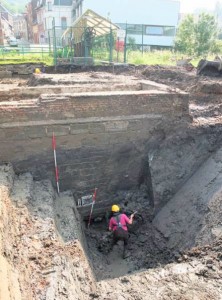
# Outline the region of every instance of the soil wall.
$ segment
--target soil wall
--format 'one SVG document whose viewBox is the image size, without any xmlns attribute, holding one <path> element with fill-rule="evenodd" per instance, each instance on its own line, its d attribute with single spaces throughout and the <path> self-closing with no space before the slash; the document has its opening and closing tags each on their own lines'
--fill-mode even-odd
<svg viewBox="0 0 222 300">
<path fill-rule="evenodd" d="M 12 205 L 10 197 L 10 194 L 13 183 L 14 173 L 10 167 L 6 166 L 1 166 L 0 169 L 1 174 L 0 177 L 0 267 L 1 265 L 0 274 L 1 279 L 0 282 L 0 299 L 14 300 L 16 299 L 20 300 L 26 298 L 27 300 L 31 299 L 31 294 L 28 290 L 29 286 L 28 281 L 30 275 L 30 270 L 27 265 L 26 273 L 20 274 L 19 270 L 13 262 L 18 256 L 16 248 L 16 239 L 19 234 L 19 221 L 16 217 L 16 209 Z M 21 285 L 25 286 L 23 298 L 20 290 Z M 20 258 L 23 264 L 25 262 L 23 258 Z"/>
<path fill-rule="evenodd" d="M 57 299 L 66 300 L 64 299 L 83 300 L 88 299 L 95 286 L 94 278 L 84 251 L 80 242 L 83 238 L 78 212 L 72 213 L 75 208 L 74 200 L 71 193 L 61 193 L 59 197 L 56 194 L 49 181 L 35 182 L 29 173 L 16 176 L 10 165 L 2 165 L 0 168 L 0 264 L 0 300 L 45 299 L 50 300 Z"/>
<path fill-rule="evenodd" d="M 0 68 L 0 79 L 13 78 L 11 77 L 18 76 L 28 76 L 34 73 L 34 71 L 36 68 L 40 68 L 40 70 L 43 66 L 44 65 L 40 63 L 40 64 L 31 63 L 29 64 L 15 64 L 1 65 Z"/>
</svg>

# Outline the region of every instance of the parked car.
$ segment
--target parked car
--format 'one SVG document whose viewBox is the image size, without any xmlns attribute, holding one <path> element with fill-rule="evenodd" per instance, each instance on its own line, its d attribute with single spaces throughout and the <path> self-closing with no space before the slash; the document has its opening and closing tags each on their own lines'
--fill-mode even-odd
<svg viewBox="0 0 222 300">
<path fill-rule="evenodd" d="M 18 46 L 18 42 L 16 38 L 14 37 L 10 37 L 7 39 L 7 43 L 8 41 L 9 46 L 13 47 L 17 47 Z"/>
</svg>

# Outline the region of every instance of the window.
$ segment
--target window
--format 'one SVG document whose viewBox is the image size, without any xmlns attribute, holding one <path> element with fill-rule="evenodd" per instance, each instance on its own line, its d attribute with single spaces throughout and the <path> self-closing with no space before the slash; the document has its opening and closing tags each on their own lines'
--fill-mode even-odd
<svg viewBox="0 0 222 300">
<path fill-rule="evenodd" d="M 63 30 L 67 29 L 67 18 L 66 17 L 62 17 L 61 20 L 61 26 Z"/>
<path fill-rule="evenodd" d="M 52 11 L 52 2 L 47 2 L 48 6 L 48 11 Z"/>
<path fill-rule="evenodd" d="M 127 33 L 130 34 L 136 34 L 140 35 L 142 34 L 143 26 L 143 25 L 134 24 L 118 23 L 117 24 L 121 29 L 126 30 L 127 27 Z"/>
<path fill-rule="evenodd" d="M 148 35 L 152 35 L 169 36 L 174 36 L 175 34 L 175 27 L 161 26 L 146 26 L 145 29 L 145 34 Z"/>
<path fill-rule="evenodd" d="M 65 6 L 72 6 L 72 0 L 54 0 L 54 5 Z"/>
<path fill-rule="evenodd" d="M 74 10 L 76 9 L 72 10 L 72 16 L 75 21 L 76 17 L 76 10 Z"/>
<path fill-rule="evenodd" d="M 142 25 L 135 25 L 137 24 L 133 25 L 127 24 L 127 32 L 128 34 L 132 34 L 141 35 L 142 33 Z"/>
<path fill-rule="evenodd" d="M 43 18 L 42 19 L 42 14 L 41 13 L 37 15 L 37 22 L 40 24 L 42 24 Z"/>
<path fill-rule="evenodd" d="M 158 26 L 146 26 L 145 33 L 145 34 L 150 35 L 163 35 L 163 27 L 161 26 L 162 27 Z"/>
<path fill-rule="evenodd" d="M 117 23 L 118 26 L 122 29 L 126 30 L 127 27 L 127 34 L 136 35 L 140 35 L 144 34 L 144 35 L 163 36 L 169 36 L 174 37 L 176 32 L 176 28 L 172 26 L 159 26 L 149 25 L 135 24 Z"/>
</svg>

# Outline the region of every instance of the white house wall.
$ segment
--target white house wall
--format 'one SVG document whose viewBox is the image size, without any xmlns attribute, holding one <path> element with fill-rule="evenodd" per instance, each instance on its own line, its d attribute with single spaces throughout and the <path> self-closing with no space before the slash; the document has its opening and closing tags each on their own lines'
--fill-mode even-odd
<svg viewBox="0 0 222 300">
<path fill-rule="evenodd" d="M 172 0 L 104 0 L 83 0 L 82 5 L 82 13 L 84 13 L 87 9 L 91 9 L 102 16 L 110 19 L 113 23 L 120 24 L 133 24 L 142 25 L 159 26 L 174 27 L 176 33 L 176 28 L 178 24 L 180 8 L 180 2 Z M 144 45 L 159 46 L 173 46 L 174 40 L 174 33 L 172 36 L 160 35 L 148 35 L 144 34 L 143 39 Z M 136 35 L 129 34 L 128 36 L 133 37 L 135 40 L 136 44 L 142 44 L 142 38 L 140 34 Z"/>
<path fill-rule="evenodd" d="M 83 0 L 83 8 L 82 12 L 84 13 L 87 9 L 91 9 L 102 16 L 110 18 L 113 23 L 122 23 L 135 24 L 158 25 L 173 26 L 177 26 L 178 22 L 180 7 L 180 2 L 171 0 L 108 0 Z"/>
<path fill-rule="evenodd" d="M 52 11 L 47 11 L 47 8 L 45 11 L 45 17 L 44 15 L 46 22 L 46 30 L 52 28 L 52 21 L 54 17 L 55 19 L 55 26 L 57 27 L 61 27 L 61 19 L 62 17 L 66 17 L 67 21 L 67 25 L 68 27 L 71 26 L 72 22 L 71 13 L 72 15 L 71 8 L 70 6 L 63 7 L 65 6 L 53 6 Z"/>
<path fill-rule="evenodd" d="M 143 39 L 143 43 L 144 45 L 157 46 L 172 47 L 174 42 L 174 37 L 162 36 L 144 36 Z M 131 34 L 127 36 L 130 37 L 134 39 L 136 44 L 141 45 L 142 45 L 142 36 L 134 35 Z"/>
</svg>

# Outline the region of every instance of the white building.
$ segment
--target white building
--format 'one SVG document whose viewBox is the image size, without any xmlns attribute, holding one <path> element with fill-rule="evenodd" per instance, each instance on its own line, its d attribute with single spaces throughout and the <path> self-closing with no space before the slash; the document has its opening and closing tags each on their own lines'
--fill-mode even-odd
<svg viewBox="0 0 222 300">
<path fill-rule="evenodd" d="M 5 42 L 6 44 L 6 40 L 5 40 L 7 37 L 14 36 L 13 25 L 13 16 L 0 2 L 0 43 L 2 46 Z"/>
<path fill-rule="evenodd" d="M 19 39 L 25 40 L 26 41 L 28 40 L 28 36 L 27 23 L 26 16 L 21 14 L 19 15 L 15 15 L 13 18 L 14 36 Z"/>
<path fill-rule="evenodd" d="M 37 4 L 37 17 L 39 36 L 40 43 L 48 42 L 49 35 L 52 36 L 52 32 L 53 24 L 55 24 L 56 32 L 56 36 L 58 43 L 61 41 L 61 37 L 63 33 L 67 28 L 67 27 L 71 26 L 72 20 L 72 10 L 73 0 L 39 0 Z"/>
<path fill-rule="evenodd" d="M 72 16 L 73 20 L 74 21 L 88 9 L 90 9 L 103 16 L 106 17 L 125 30 L 127 26 L 127 36 L 133 38 L 138 45 L 146 45 L 156 47 L 172 47 L 178 22 L 180 9 L 180 1 L 168 0 L 90 0 L 74 0 Z"/>
</svg>

